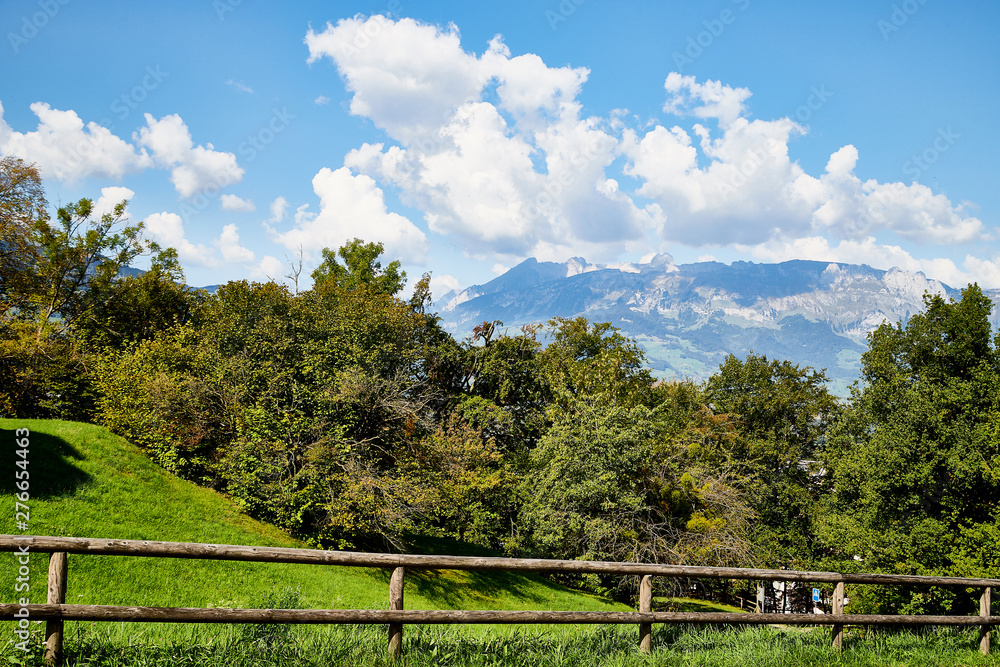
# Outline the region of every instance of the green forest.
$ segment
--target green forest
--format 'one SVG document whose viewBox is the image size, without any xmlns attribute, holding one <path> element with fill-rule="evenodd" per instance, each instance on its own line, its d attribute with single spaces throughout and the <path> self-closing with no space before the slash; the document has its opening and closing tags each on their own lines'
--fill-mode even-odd
<svg viewBox="0 0 1000 667">
<path fill-rule="evenodd" d="M 445 331 L 434 314 L 427 273 L 403 299 L 407 276 L 379 245 L 359 239 L 325 252 L 308 289 L 298 289 L 301 268 L 291 270 L 293 288 L 274 282 L 230 281 L 212 294 L 188 288 L 174 249 L 158 247 L 126 213 L 126 202 L 99 218 L 87 198 L 61 208 L 52 220 L 37 168 L 8 155 L 0 166 L 0 417 L 77 420 L 103 425 L 142 448 L 160 467 L 233 498 L 241 510 L 319 548 L 408 551 L 419 538 L 451 538 L 514 556 L 1000 578 L 1000 338 L 990 329 L 991 300 L 973 283 L 957 301 L 926 294 L 924 310 L 901 323 L 884 323 L 870 334 L 859 379 L 846 400 L 831 394 L 823 371 L 753 354 L 742 359 L 730 356 L 707 381 L 658 381 L 646 366 L 641 348 L 609 324 L 561 318 L 512 331 L 500 322 L 484 322 L 462 341 Z M 852 613 L 963 613 L 975 611 L 973 597 L 955 590 L 858 588 Z M 617 580 L 587 574 L 562 583 L 623 599 L 633 594 Z M 151 266 L 145 273 L 122 271 L 142 256 Z"/>
</svg>

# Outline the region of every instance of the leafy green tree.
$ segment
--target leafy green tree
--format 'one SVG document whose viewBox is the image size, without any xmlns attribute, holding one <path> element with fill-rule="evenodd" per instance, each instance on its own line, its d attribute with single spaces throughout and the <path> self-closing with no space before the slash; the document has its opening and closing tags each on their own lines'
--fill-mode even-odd
<svg viewBox="0 0 1000 667">
<path fill-rule="evenodd" d="M 34 268 L 38 260 L 38 248 L 32 238 L 33 231 L 39 222 L 46 219 L 48 206 L 39 173 L 35 165 L 26 163 L 22 159 L 7 155 L 0 158 L 0 314 L 8 314 L 14 309 L 23 308 L 36 280 Z"/>
<path fill-rule="evenodd" d="M 549 383 L 555 395 L 555 406 L 565 408 L 576 398 L 586 398 L 610 406 L 644 404 L 650 405 L 654 398 L 652 392 L 653 378 L 645 363 L 645 355 L 636 342 L 624 336 L 609 323 L 591 323 L 584 317 L 569 319 L 556 317 L 548 323 L 547 333 L 552 340 L 540 356 Z"/>
<path fill-rule="evenodd" d="M 100 388 L 109 399 L 101 403 L 101 419 L 117 430 L 128 431 L 130 422 L 142 425 L 142 433 L 128 433 L 173 469 L 228 492 L 245 511 L 321 544 L 345 547 L 400 545 L 434 505 L 435 492 L 405 464 L 423 437 L 434 431 L 427 365 L 421 354 L 440 331 L 433 330 L 433 318 L 374 284 L 321 280 L 310 291 L 294 294 L 274 283 L 233 282 L 223 286 L 198 309 L 190 323 L 108 357 Z M 209 411 L 202 428 L 191 428 L 192 419 Z M 185 441 L 173 424 L 183 425 L 193 436 Z"/>
<path fill-rule="evenodd" d="M 184 276 L 177 258 L 176 250 L 169 248 L 154 254 L 149 270 L 133 275 L 120 276 L 108 285 L 103 299 L 95 303 L 85 317 L 78 317 L 74 323 L 74 334 L 92 348 L 119 348 L 151 338 L 157 333 L 190 322 L 207 296 L 205 292 L 192 289 L 184 285 Z"/>
<path fill-rule="evenodd" d="M 400 260 L 393 260 L 383 269 L 379 258 L 385 249 L 382 243 L 372 242 L 366 243 L 359 239 L 353 239 L 335 252 L 327 248 L 322 249 L 323 262 L 310 274 L 316 285 L 330 282 L 350 291 L 361 286 L 367 286 L 373 291 L 395 296 L 405 286 L 406 274 L 401 269 Z M 338 255 L 343 263 L 338 262 Z"/>
<path fill-rule="evenodd" d="M 125 214 L 125 201 L 97 220 L 90 200 L 86 199 L 59 209 L 55 225 L 44 214 L 45 201 L 36 169 L 6 157 L 0 163 L 0 204 L 3 214 L 0 248 L 11 254 L 0 272 L 3 310 L 0 314 L 0 366 L 5 371 L 0 379 L 0 408 L 7 414 L 30 417 L 88 418 L 93 403 L 87 375 L 89 349 L 84 341 L 76 338 L 75 324 L 85 322 L 106 305 L 122 267 L 141 254 L 159 249 L 142 239 L 142 223 L 128 224 Z"/>
<path fill-rule="evenodd" d="M 92 375 L 96 392 L 96 414 L 99 422 L 143 448 L 160 465 L 171 472 L 206 485 L 217 487 L 213 466 L 219 451 L 229 442 L 238 422 L 226 397 L 212 377 L 220 360 L 196 345 L 196 331 L 187 324 L 163 331 L 152 337 L 121 349 L 106 347 L 93 361 Z"/>
<path fill-rule="evenodd" d="M 93 397 L 87 370 L 87 350 L 71 337 L 59 332 L 53 324 L 44 324 L 40 329 L 32 322 L 15 321 L 7 322 L 0 336 L 0 415 L 11 417 L 89 420 Z"/>
<path fill-rule="evenodd" d="M 473 339 L 465 345 L 461 396 L 457 403 L 457 408 L 466 420 L 498 443 L 502 450 L 513 453 L 526 452 L 534 446 L 546 427 L 545 409 L 551 397 L 540 359 L 541 345 L 536 337 L 536 328 L 527 326 L 516 335 L 496 331 L 502 322 L 484 322 L 473 329 Z"/>
<path fill-rule="evenodd" d="M 824 528 L 827 545 L 844 559 L 861 558 L 865 569 L 918 574 L 983 574 L 997 571 L 997 553 L 988 536 L 997 534 L 1000 482 L 997 473 L 1000 449 L 997 431 L 1000 390 L 1000 356 L 988 322 L 992 304 L 976 284 L 968 286 L 957 303 L 936 295 L 925 295 L 925 311 L 915 315 L 904 325 L 883 324 L 869 336 L 869 349 L 863 356 L 863 385 L 854 389 L 851 407 L 833 431 L 826 452 L 832 486 Z M 872 605 L 903 610 L 948 609 L 952 599 L 903 595 L 876 598 Z"/>
<path fill-rule="evenodd" d="M 454 412 L 412 448 L 412 456 L 400 459 L 401 467 L 412 469 L 413 476 L 420 479 L 429 501 L 422 511 L 420 532 L 434 536 L 449 537 L 501 551 L 508 551 L 512 546 L 510 539 L 515 518 L 511 511 L 515 503 L 516 471 L 495 442 L 467 423 Z"/>
<path fill-rule="evenodd" d="M 39 258 L 35 268 L 37 276 L 37 288 L 31 296 L 31 308 L 41 333 L 44 324 L 57 315 L 61 323 L 59 329 L 64 332 L 77 318 L 89 315 L 104 298 L 122 269 L 140 255 L 160 249 L 142 238 L 143 223 L 127 224 L 126 210 L 127 202 L 120 202 L 112 212 L 102 214 L 98 220 L 94 218 L 93 202 L 87 198 L 59 209 L 55 226 L 43 220 L 37 224 L 32 239 L 39 249 Z"/>
<path fill-rule="evenodd" d="M 632 406 L 605 406 L 581 399 L 573 403 L 571 411 L 562 412 L 531 454 L 532 466 L 523 479 L 525 503 L 521 517 L 523 547 L 529 554 L 546 557 L 720 565 L 747 564 L 751 512 L 725 470 L 704 464 L 700 457 L 706 439 L 713 439 L 720 424 L 705 424 L 697 411 L 680 420 L 670 403 L 652 409 L 640 404 Z M 586 577 L 580 582 L 591 590 L 606 592 L 619 583 L 598 577 Z"/>
<path fill-rule="evenodd" d="M 840 405 L 826 387 L 825 373 L 750 353 L 743 361 L 731 354 L 705 385 L 705 400 L 715 412 L 730 415 L 740 436 L 727 455 L 740 469 L 759 520 L 760 530 L 756 533 L 758 553 L 762 563 L 773 567 L 804 564 L 819 548 L 814 532 L 813 523 L 819 488 L 820 467 L 816 461 L 830 425 L 838 415 Z"/>
</svg>

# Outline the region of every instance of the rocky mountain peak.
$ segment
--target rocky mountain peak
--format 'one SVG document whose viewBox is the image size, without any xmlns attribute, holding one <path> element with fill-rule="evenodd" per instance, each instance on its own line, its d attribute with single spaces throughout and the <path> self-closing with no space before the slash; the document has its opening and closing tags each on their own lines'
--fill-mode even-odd
<svg viewBox="0 0 1000 667">
<path fill-rule="evenodd" d="M 660 377 L 704 379 L 713 373 L 729 352 L 743 357 L 750 351 L 816 368 L 825 368 L 835 391 L 845 394 L 850 383 L 857 379 L 868 333 L 885 321 L 904 321 L 924 308 L 923 295 L 928 292 L 959 299 L 960 291 L 923 275 L 899 269 L 880 270 L 864 265 L 796 260 L 774 264 L 749 262 L 676 264 L 670 254 L 650 254 L 637 263 L 600 265 L 578 256 L 561 263 L 527 259 L 492 281 L 441 298 L 440 314 L 444 326 L 461 338 L 484 320 L 501 320 L 508 326 L 544 322 L 554 317 L 585 317 L 596 322 L 610 322 L 644 346 L 651 367 Z M 996 303 L 1000 302 L 1000 289 L 986 292 Z M 993 312 L 994 327 L 1000 319 L 999 308 Z"/>
</svg>

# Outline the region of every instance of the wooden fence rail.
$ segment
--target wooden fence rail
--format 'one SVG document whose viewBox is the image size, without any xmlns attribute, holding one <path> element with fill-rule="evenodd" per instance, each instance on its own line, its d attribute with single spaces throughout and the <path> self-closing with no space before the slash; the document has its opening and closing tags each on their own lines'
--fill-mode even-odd
<svg viewBox="0 0 1000 667">
<path fill-rule="evenodd" d="M 636 624 L 639 628 L 639 647 L 642 652 L 651 651 L 651 628 L 653 623 L 831 625 L 833 646 L 841 650 L 844 625 L 943 625 L 980 627 L 980 652 L 989 654 L 991 628 L 1000 624 L 1000 616 L 992 616 L 991 593 L 1000 580 L 992 579 L 706 567 L 637 563 L 363 553 L 284 548 L 80 538 L 0 535 L 0 552 L 50 553 L 47 604 L 0 604 L 0 620 L 46 620 L 46 659 L 53 665 L 61 661 L 63 622 L 68 621 L 331 624 L 389 624 L 388 650 L 394 659 L 401 655 L 404 624 Z M 319 564 L 390 569 L 389 610 L 225 609 L 66 605 L 67 554 L 80 554 Z M 639 611 L 624 612 L 405 610 L 403 604 L 405 569 L 435 569 L 599 573 L 640 576 Z M 652 610 L 652 576 L 691 578 L 836 583 L 831 614 L 694 613 L 656 612 Z M 852 615 L 843 613 L 844 583 L 887 585 L 927 585 L 983 589 L 979 616 Z"/>
</svg>

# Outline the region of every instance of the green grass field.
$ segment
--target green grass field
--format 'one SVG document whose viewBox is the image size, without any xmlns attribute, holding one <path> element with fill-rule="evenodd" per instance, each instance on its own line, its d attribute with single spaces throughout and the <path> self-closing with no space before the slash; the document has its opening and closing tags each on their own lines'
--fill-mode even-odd
<svg viewBox="0 0 1000 667">
<path fill-rule="evenodd" d="M 5 533 L 292 547 L 305 547 L 278 529 L 243 516 L 229 499 L 176 477 L 160 469 L 131 444 L 97 426 L 59 421 L 0 420 L 0 441 L 5 448 L 0 470 L 0 532 Z M 388 572 L 380 570 L 327 566 L 69 555 L 67 603 L 115 605 L 253 607 L 270 593 L 291 590 L 298 592 L 302 606 L 309 608 L 388 608 Z M 406 606 L 413 609 L 546 609 L 589 610 L 622 609 L 626 607 L 558 586 L 539 576 L 451 571 L 407 572 Z M 14 428 L 27 428 L 31 431 L 28 455 L 30 520 L 28 531 L 16 530 L 13 479 L 17 464 Z M 121 632 L 168 641 L 180 632 L 213 633 L 210 627 L 151 625 L 122 627 Z M 36 554 L 31 560 L 30 599 L 36 603 L 44 602 L 48 555 Z M 438 539 L 423 545 L 432 551 L 486 555 L 483 549 Z M 13 554 L 0 554 L 0 572 L 16 572 Z M 9 602 L 14 591 L 3 592 Z"/>
<path fill-rule="evenodd" d="M 127 442 L 94 425 L 54 421 L 0 420 L 0 533 L 300 547 L 304 545 L 275 528 L 243 516 L 229 499 L 165 473 Z M 848 635 L 846 652 L 838 657 L 829 650 L 829 629 L 790 633 L 769 627 L 732 629 L 655 627 L 653 656 L 640 656 L 636 650 L 636 627 L 499 626 L 406 627 L 404 665 L 1000 665 L 997 656 L 979 657 L 973 633 L 942 632 L 925 635 Z M 306 608 L 388 608 L 388 575 L 387 571 L 325 566 L 69 555 L 67 603 L 167 606 L 254 607 L 284 595 Z M 160 624 L 71 623 L 67 625 L 67 665 L 119 667 L 126 665 L 385 665 L 385 626 L 346 627 L 228 626 Z M 500 609 L 621 610 L 627 607 L 562 587 L 540 577 L 504 573 L 407 572 L 406 607 L 414 609 Z M 27 456 L 31 499 L 28 531 L 16 530 L 13 479 L 18 468 L 14 428 L 31 429 Z M 41 665 L 38 652 L 26 656 L 14 647 L 13 623 L 0 623 L 0 663 Z M 35 554 L 30 563 L 30 602 L 44 603 L 47 554 Z M 12 553 L 0 554 L 4 603 L 14 600 L 13 582 L 17 567 Z M 421 546 L 437 553 L 484 554 L 483 550 L 450 541 L 427 541 Z M 656 601 L 682 610 L 734 610 L 703 601 L 676 599 Z M 34 623 L 35 645 L 41 644 L 42 623 Z"/>
</svg>

